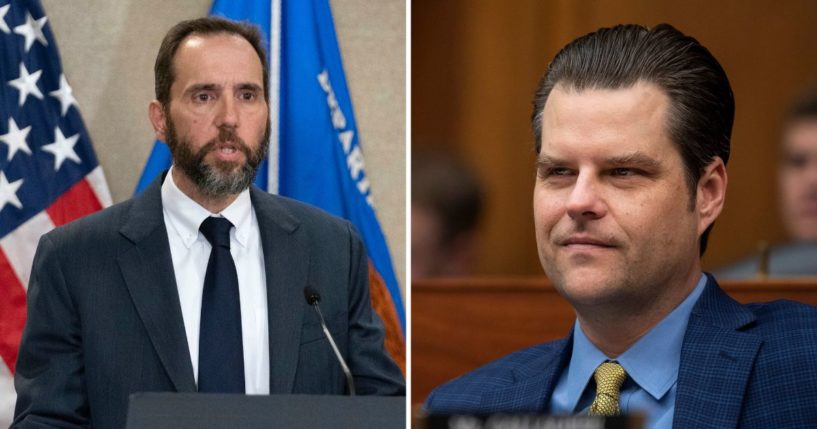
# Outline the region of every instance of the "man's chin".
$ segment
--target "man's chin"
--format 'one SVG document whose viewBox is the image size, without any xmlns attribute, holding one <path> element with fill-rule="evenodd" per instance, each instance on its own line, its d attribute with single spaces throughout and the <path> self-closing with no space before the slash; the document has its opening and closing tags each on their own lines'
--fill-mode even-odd
<svg viewBox="0 0 817 429">
<path fill-rule="evenodd" d="M 209 164 L 212 169 L 222 174 L 231 174 L 236 172 L 243 168 L 247 163 L 246 157 L 241 155 L 234 158 L 226 159 L 219 157 L 215 157 L 208 160 L 207 164 Z"/>
<path fill-rule="evenodd" d="M 589 304 L 597 303 L 605 301 L 616 294 L 616 285 L 619 281 L 609 267 L 605 268 L 599 267 L 590 267 L 584 266 L 558 270 L 550 277 L 553 282 L 555 288 L 571 302 Z"/>
</svg>

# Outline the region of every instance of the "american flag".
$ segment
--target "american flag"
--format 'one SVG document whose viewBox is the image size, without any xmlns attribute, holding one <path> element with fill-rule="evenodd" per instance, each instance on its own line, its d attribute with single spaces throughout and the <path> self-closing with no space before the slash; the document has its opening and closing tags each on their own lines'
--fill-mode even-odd
<svg viewBox="0 0 817 429">
<path fill-rule="evenodd" d="M 20 339 L 25 319 L 25 295 L 35 250 L 40 236 L 53 228 L 110 205 L 111 199 L 103 173 L 95 155 L 70 86 L 62 70 L 59 53 L 45 13 L 37 0 L 0 0 L 0 428 L 10 424 L 15 398 L 12 377 L 15 367 Z"/>
</svg>

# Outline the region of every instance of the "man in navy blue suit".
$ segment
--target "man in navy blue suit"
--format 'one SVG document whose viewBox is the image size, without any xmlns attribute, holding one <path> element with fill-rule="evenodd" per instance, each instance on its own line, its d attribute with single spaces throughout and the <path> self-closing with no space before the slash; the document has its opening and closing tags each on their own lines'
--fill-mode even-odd
<svg viewBox="0 0 817 429">
<path fill-rule="evenodd" d="M 743 306 L 726 295 L 711 276 L 702 273 L 700 258 L 706 247 L 708 233 L 724 205 L 735 101 L 726 74 L 716 59 L 698 41 L 663 23 L 653 28 L 631 25 L 605 28 L 574 40 L 557 54 L 538 86 L 534 101 L 533 126 L 538 157 L 534 201 L 536 236 L 541 263 L 556 288 L 574 307 L 578 318 L 568 338 L 518 351 L 437 388 L 427 400 L 426 409 L 432 413 L 541 412 L 555 414 L 645 414 L 647 427 L 817 427 L 817 308 L 788 302 Z"/>
</svg>

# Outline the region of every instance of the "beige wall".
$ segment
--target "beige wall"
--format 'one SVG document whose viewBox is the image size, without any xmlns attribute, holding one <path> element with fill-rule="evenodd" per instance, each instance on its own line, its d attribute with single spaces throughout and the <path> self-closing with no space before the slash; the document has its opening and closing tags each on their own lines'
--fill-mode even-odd
<svg viewBox="0 0 817 429">
<path fill-rule="evenodd" d="M 106 174 L 114 202 L 120 202 L 131 196 L 154 141 L 154 136 L 147 118 L 147 107 L 153 96 L 153 64 L 161 39 L 168 29 L 178 21 L 206 15 L 212 0 L 165 1 L 155 0 L 42 0 L 43 5 L 61 52 L 65 73 L 72 87 L 101 164 Z M 335 23 L 355 112 L 379 218 L 390 247 L 395 269 L 401 285 L 405 282 L 405 0 L 331 0 Z"/>
</svg>

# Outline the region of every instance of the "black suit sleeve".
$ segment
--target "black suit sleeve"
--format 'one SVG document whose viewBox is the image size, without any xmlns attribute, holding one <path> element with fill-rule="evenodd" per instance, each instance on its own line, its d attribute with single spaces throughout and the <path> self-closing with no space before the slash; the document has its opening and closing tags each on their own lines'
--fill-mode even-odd
<svg viewBox="0 0 817 429">
<path fill-rule="evenodd" d="M 35 256 L 27 297 L 27 320 L 22 337 L 15 375 L 15 387 L 18 395 L 12 428 L 32 428 L 55 427 L 64 428 L 87 427 L 89 421 L 82 352 L 81 329 L 75 302 L 66 283 L 56 248 L 49 235 L 41 237 Z"/>
<path fill-rule="evenodd" d="M 348 349 L 350 369 L 354 377 L 357 393 L 363 395 L 405 395 L 405 383 L 399 368 L 388 355 L 384 347 L 384 332 L 383 323 L 372 308 L 369 291 L 368 272 L 368 257 L 361 239 L 349 223 L 351 267 L 349 275 L 349 345 Z"/>
</svg>

